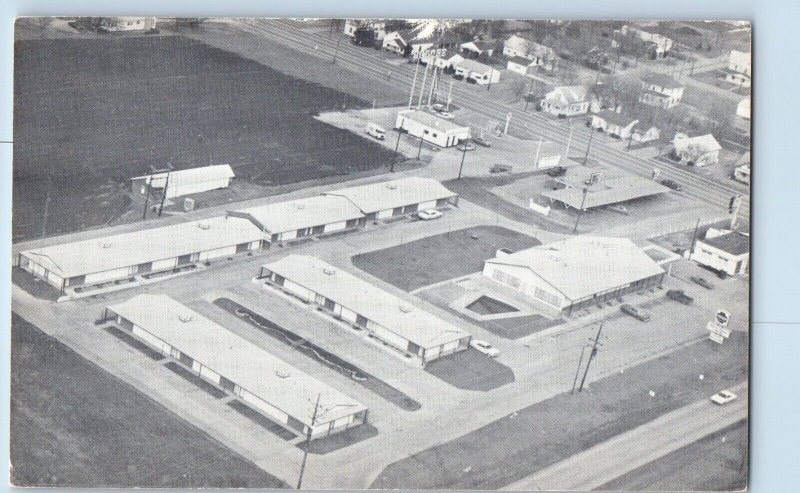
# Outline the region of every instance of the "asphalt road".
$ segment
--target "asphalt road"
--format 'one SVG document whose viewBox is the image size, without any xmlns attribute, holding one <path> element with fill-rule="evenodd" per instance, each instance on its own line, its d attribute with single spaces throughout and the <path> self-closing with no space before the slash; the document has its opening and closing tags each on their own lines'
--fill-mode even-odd
<svg viewBox="0 0 800 493">
<path fill-rule="evenodd" d="M 383 54 L 323 36 L 302 30 L 286 20 L 272 19 L 247 19 L 234 24 L 247 32 L 290 46 L 295 49 L 312 53 L 319 57 L 329 57 L 340 65 L 364 76 L 394 83 L 403 92 L 410 91 L 414 77 L 414 65 L 409 63 L 389 64 Z M 688 195 L 718 207 L 727 207 L 730 197 L 741 194 L 739 189 L 694 174 L 678 167 L 666 166 L 655 161 L 638 157 L 621 149 L 608 145 L 600 138 L 593 138 L 591 145 L 590 158 L 621 167 L 631 173 L 649 178 L 656 166 L 661 172 L 661 177 L 679 181 Z M 512 113 L 511 126 L 525 126 L 534 134 L 564 145 L 570 138 L 570 128 L 540 113 L 534 112 L 527 113 L 489 97 L 476 97 L 477 88 L 457 82 L 453 84 L 452 91 L 453 101 L 460 106 L 493 120 L 504 121 L 507 114 Z M 576 125 L 571 138 L 571 148 L 577 150 L 580 158 L 588 145 L 589 135 L 585 127 Z M 739 219 L 749 221 L 750 198 L 744 195 L 742 201 Z"/>
<path fill-rule="evenodd" d="M 598 488 L 612 480 L 747 417 L 748 405 L 748 384 L 744 382 L 731 389 L 739 398 L 721 407 L 705 399 L 679 409 L 595 446 L 512 484 L 502 489 L 518 491 L 561 490 L 575 490 L 586 491 Z"/>
</svg>

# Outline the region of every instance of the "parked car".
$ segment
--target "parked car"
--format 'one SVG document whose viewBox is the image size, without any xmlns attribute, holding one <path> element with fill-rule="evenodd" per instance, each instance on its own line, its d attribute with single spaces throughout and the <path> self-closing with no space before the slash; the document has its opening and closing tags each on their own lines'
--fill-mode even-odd
<svg viewBox="0 0 800 493">
<path fill-rule="evenodd" d="M 650 320 L 650 314 L 639 308 L 629 304 L 623 304 L 620 308 L 622 312 L 639 320 L 645 322 Z"/>
<path fill-rule="evenodd" d="M 441 112 L 445 111 L 445 105 L 440 103 L 434 103 L 430 108 L 437 112 Z"/>
<path fill-rule="evenodd" d="M 695 276 L 691 276 L 690 279 L 693 282 L 707 289 L 713 289 L 714 285 L 706 279 L 702 277 Z"/>
<path fill-rule="evenodd" d="M 491 141 L 490 141 L 486 139 L 481 136 L 477 136 L 472 138 L 472 142 L 485 147 L 491 147 Z"/>
<path fill-rule="evenodd" d="M 561 166 L 557 166 L 546 171 L 546 174 L 551 177 L 558 177 L 562 176 L 566 174 L 566 168 Z"/>
<path fill-rule="evenodd" d="M 621 214 L 628 215 L 629 213 L 628 209 L 624 206 L 619 204 L 612 204 L 607 206 L 607 209 Z"/>
<path fill-rule="evenodd" d="M 665 179 L 660 182 L 662 185 L 675 191 L 681 191 L 683 190 L 682 186 L 678 183 L 672 180 L 668 179 Z"/>
<path fill-rule="evenodd" d="M 736 399 L 737 395 L 728 390 L 723 390 L 716 394 L 711 397 L 711 401 L 719 405 L 723 405 Z"/>
<path fill-rule="evenodd" d="M 464 78 L 465 77 L 461 74 L 454 74 L 453 77 L 456 80 L 463 80 Z"/>
<path fill-rule="evenodd" d="M 367 134 L 379 140 L 385 140 L 386 130 L 378 125 L 372 123 L 368 123 L 366 130 Z"/>
<path fill-rule="evenodd" d="M 425 220 L 430 220 L 437 219 L 442 217 L 442 213 L 435 209 L 427 209 L 418 212 L 417 215 L 420 219 Z"/>
<path fill-rule="evenodd" d="M 496 357 L 501 353 L 498 349 L 492 346 L 489 342 L 481 340 L 472 339 L 470 342 L 470 347 L 490 357 Z"/>
<path fill-rule="evenodd" d="M 472 84 L 477 84 L 477 80 L 471 77 L 467 77 L 466 82 Z"/>
<path fill-rule="evenodd" d="M 513 171 L 513 167 L 510 165 L 499 164 L 495 164 L 489 169 L 490 173 L 509 173 Z"/>
<path fill-rule="evenodd" d="M 701 263 L 700 267 L 705 269 L 713 273 L 719 278 L 723 280 L 727 279 L 729 276 L 727 272 L 720 270 L 714 268 L 709 266 L 703 265 Z"/>
<path fill-rule="evenodd" d="M 673 300 L 685 305 L 689 305 L 693 303 L 694 299 L 686 294 L 683 290 L 670 290 L 665 294 L 669 299 Z"/>
<path fill-rule="evenodd" d="M 438 116 L 445 119 L 450 119 L 454 118 L 454 114 L 453 116 L 451 113 L 444 111 L 442 111 L 438 113 Z"/>
<path fill-rule="evenodd" d="M 477 148 L 473 145 L 468 143 L 462 143 L 457 146 L 457 149 L 461 151 L 471 151 Z"/>
</svg>

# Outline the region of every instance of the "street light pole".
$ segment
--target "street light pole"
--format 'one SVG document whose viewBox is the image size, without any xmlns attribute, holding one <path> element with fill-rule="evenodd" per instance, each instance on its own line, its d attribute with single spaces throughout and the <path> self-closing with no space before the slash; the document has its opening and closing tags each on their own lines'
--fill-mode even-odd
<svg viewBox="0 0 800 493">
<path fill-rule="evenodd" d="M 581 218 L 584 213 L 584 208 L 585 202 L 588 192 L 588 188 L 584 188 L 583 191 L 583 196 L 582 198 L 580 210 L 579 210 L 573 230 L 573 234 L 574 233 L 576 232 Z"/>
<path fill-rule="evenodd" d="M 581 356 L 580 356 L 574 379 L 573 384 L 571 391 L 571 394 L 574 394 L 575 388 L 577 384 L 578 377 L 579 377 L 583 359 L 584 357 L 585 351 L 587 347 L 585 344 L 582 348 Z"/>
<path fill-rule="evenodd" d="M 298 480 L 297 488 L 299 491 L 302 487 L 302 483 L 303 477 L 308 455 L 308 451 L 310 447 L 311 438 L 319 406 L 321 394 L 318 394 L 311 421 L 311 426 L 309 426 L 306 438 L 305 447 L 304 453 Z"/>
<path fill-rule="evenodd" d="M 462 173 L 466 154 L 467 150 L 467 147 L 469 143 L 470 136 L 468 135 L 464 142 L 464 146 L 462 152 L 462 157 L 461 161 L 458 175 L 457 179 L 460 180 L 462 176 Z"/>
<path fill-rule="evenodd" d="M 594 127 L 593 126 L 590 120 L 589 130 L 590 128 L 590 138 L 589 138 L 585 154 L 584 161 L 583 165 L 586 166 L 588 165 L 588 158 L 592 141 L 593 135 L 595 131 Z"/>
<path fill-rule="evenodd" d="M 598 345 L 601 334 L 603 327 L 603 322 L 601 322 L 596 336 L 593 343 L 592 349 L 590 353 L 586 368 L 580 384 L 579 392 L 582 392 L 583 387 L 588 374 L 589 368 L 593 359 L 596 355 L 598 351 Z"/>
</svg>

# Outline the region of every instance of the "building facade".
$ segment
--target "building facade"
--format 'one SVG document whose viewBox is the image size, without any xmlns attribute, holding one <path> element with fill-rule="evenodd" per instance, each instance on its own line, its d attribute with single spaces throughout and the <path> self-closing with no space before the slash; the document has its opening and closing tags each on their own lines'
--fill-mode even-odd
<svg viewBox="0 0 800 493">
<path fill-rule="evenodd" d="M 737 231 L 729 231 L 710 229 L 705 238 L 696 242 L 694 250 L 690 258 L 698 263 L 729 275 L 744 274 L 749 271 L 750 240 L 749 236 Z"/>
<path fill-rule="evenodd" d="M 415 110 L 402 110 L 398 112 L 396 120 L 395 128 L 401 131 L 405 131 L 415 137 L 421 138 L 425 141 L 436 145 L 440 147 L 453 147 L 469 137 L 470 133 L 469 127 L 461 126 L 451 121 L 429 112 L 422 110 Z"/>
</svg>

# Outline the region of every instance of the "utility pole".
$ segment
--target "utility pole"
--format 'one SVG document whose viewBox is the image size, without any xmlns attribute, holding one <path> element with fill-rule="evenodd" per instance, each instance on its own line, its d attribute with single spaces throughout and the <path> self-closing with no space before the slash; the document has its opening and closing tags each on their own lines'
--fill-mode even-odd
<svg viewBox="0 0 800 493">
<path fill-rule="evenodd" d="M 413 79 L 409 98 L 408 109 L 410 109 L 413 102 L 413 98 L 417 77 L 419 66 L 419 59 L 418 57 L 414 73 L 414 79 Z"/>
<path fill-rule="evenodd" d="M 577 216 L 575 224 L 573 230 L 574 234 L 577 230 L 580 220 L 584 213 L 584 208 L 585 202 L 588 192 L 588 188 L 584 188 L 583 190 L 583 194 L 580 209 Z"/>
<path fill-rule="evenodd" d="M 629 137 L 627 146 L 626 151 L 630 151 L 631 146 L 633 137 L 634 136 L 635 126 L 632 130 L 631 128 L 631 132 Z"/>
<path fill-rule="evenodd" d="M 420 140 L 418 150 L 417 159 L 419 160 L 421 155 L 421 151 L 423 146 L 423 142 L 424 142 L 423 136 L 420 136 Z"/>
<path fill-rule="evenodd" d="M 449 106 L 451 102 L 451 98 L 453 83 L 453 82 L 451 79 L 449 86 L 448 95 L 446 105 L 446 110 L 449 110 Z"/>
<path fill-rule="evenodd" d="M 147 210 L 148 206 L 149 198 L 151 191 L 152 182 L 153 178 L 151 174 L 149 181 L 148 179 L 147 188 L 147 189 L 145 197 L 145 201 L 142 219 L 144 220 L 146 217 Z"/>
<path fill-rule="evenodd" d="M 569 160 L 569 152 L 571 144 L 572 136 L 574 128 L 572 126 L 570 121 L 570 130 L 566 147 L 565 154 L 565 158 L 568 162 Z"/>
<path fill-rule="evenodd" d="M 390 172 L 394 173 L 394 168 L 397 161 L 399 155 L 398 152 L 400 139 L 402 135 L 402 134 L 404 119 L 401 119 L 401 122 L 400 127 L 398 130 L 398 137 L 396 142 L 395 151 L 395 155 L 393 160 L 390 166 Z"/>
<path fill-rule="evenodd" d="M 297 487 L 299 491 L 302 487 L 302 483 L 303 477 L 308 455 L 308 451 L 310 446 L 311 438 L 319 406 L 321 394 L 318 394 L 311 421 L 311 426 L 309 426 L 306 438 L 305 447 L 304 453 L 301 465 Z"/>
<path fill-rule="evenodd" d="M 43 216 L 42 233 L 42 237 L 46 236 L 47 227 L 49 210 L 51 199 L 52 178 L 52 174 L 50 172 L 47 176 L 47 187 L 45 203 Z"/>
<path fill-rule="evenodd" d="M 339 39 L 338 41 L 337 39 L 337 43 L 333 59 L 332 64 L 335 64 L 336 62 L 337 57 L 339 48 L 341 41 L 341 39 Z"/>
<path fill-rule="evenodd" d="M 460 180 L 462 176 L 462 173 L 466 154 L 469 143 L 470 136 L 468 135 L 464 142 L 464 146 L 462 152 L 462 157 L 461 161 L 458 175 L 457 179 Z"/>
<path fill-rule="evenodd" d="M 158 217 L 160 217 L 162 213 L 163 208 L 167 195 L 169 181 L 170 173 L 168 170 L 166 177 L 164 189 L 162 199 L 159 208 L 158 213 Z"/>
<path fill-rule="evenodd" d="M 590 128 L 590 137 L 588 141 L 587 148 L 585 154 L 583 166 L 588 166 L 588 159 L 591 145 L 592 141 L 593 135 L 595 132 L 595 130 L 593 126 L 590 121 L 589 130 Z"/>
<path fill-rule="evenodd" d="M 534 167 L 535 171 L 538 167 L 540 152 L 542 144 L 542 138 L 540 135 L 540 138 L 538 142 L 537 148 L 535 156 Z"/>
<path fill-rule="evenodd" d="M 580 372 L 582 364 L 582 363 L 587 346 L 585 344 L 582 348 L 581 356 L 580 356 L 574 379 L 573 384 L 571 391 L 571 394 L 574 394 L 575 389 Z"/>
<path fill-rule="evenodd" d="M 489 91 L 491 87 L 492 82 L 493 72 L 494 70 L 492 65 L 490 68 L 490 71 L 489 82 L 487 86 L 487 91 Z"/>
<path fill-rule="evenodd" d="M 732 196 L 729 207 L 729 211 L 733 214 L 731 218 L 730 229 L 734 229 L 738 216 L 740 208 L 741 202 L 741 195 L 737 195 L 733 197 Z"/>
<path fill-rule="evenodd" d="M 531 78 L 531 83 L 527 94 L 525 98 L 526 102 L 524 111 L 527 112 L 528 110 L 528 106 L 530 101 L 530 97 L 532 93 L 533 86 L 534 80 L 535 79 Z"/>
<path fill-rule="evenodd" d="M 330 38 L 331 40 L 334 27 L 335 20 L 333 19 L 331 19 L 331 23 L 329 35 L 329 40 Z"/>
<path fill-rule="evenodd" d="M 430 107 L 432 98 L 433 96 L 434 87 L 436 83 L 437 70 L 435 66 L 434 66 L 432 74 L 432 79 L 427 102 L 427 106 Z"/>
<path fill-rule="evenodd" d="M 588 374 L 589 369 L 592 361 L 596 355 L 598 351 L 598 347 L 599 341 L 603 327 L 603 322 L 601 322 L 596 336 L 593 342 L 593 346 L 588 359 L 586 368 L 582 378 L 581 383 L 579 388 L 579 392 L 582 392 L 583 387 Z"/>
</svg>

